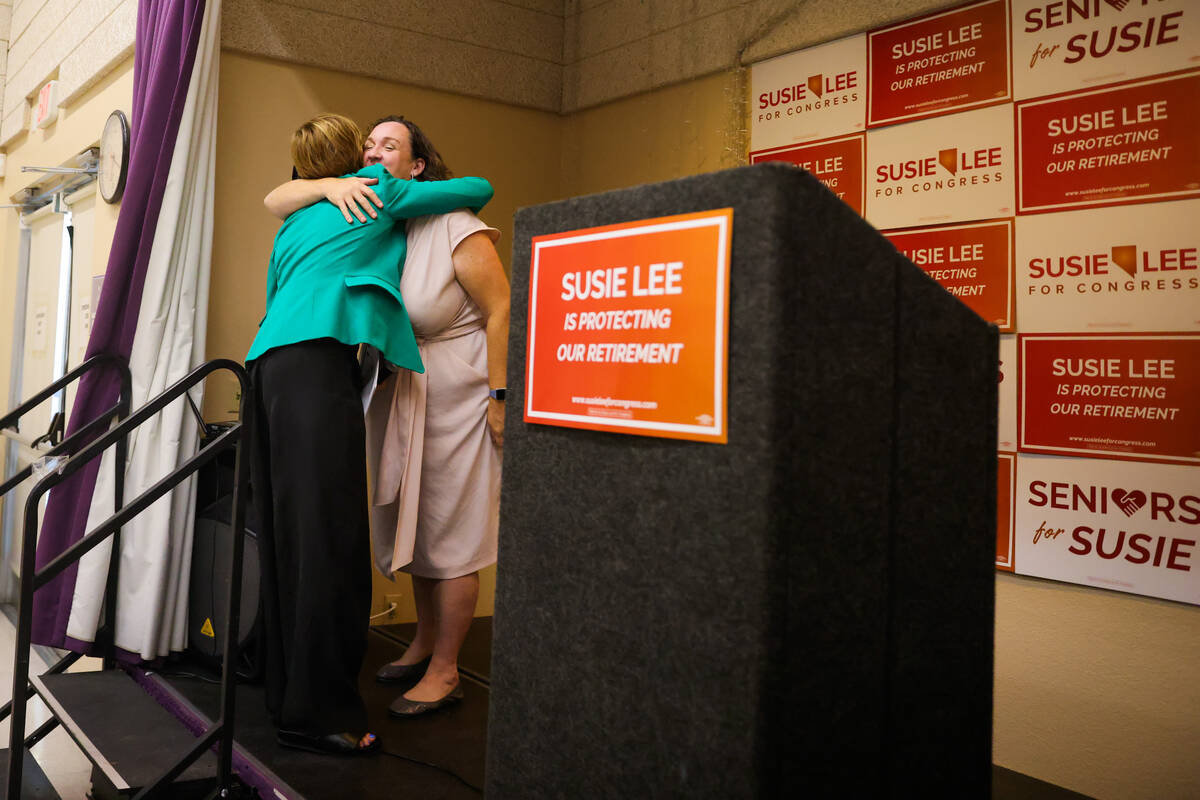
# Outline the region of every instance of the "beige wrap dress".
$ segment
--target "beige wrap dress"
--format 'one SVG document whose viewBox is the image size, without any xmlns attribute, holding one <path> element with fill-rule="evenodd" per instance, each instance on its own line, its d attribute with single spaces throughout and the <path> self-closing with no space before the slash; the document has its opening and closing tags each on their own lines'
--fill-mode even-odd
<svg viewBox="0 0 1200 800">
<path fill-rule="evenodd" d="M 501 234 L 465 210 L 410 219 L 407 224 L 407 254 L 400 287 L 425 368 L 424 375 L 403 369 L 386 376 L 372 392 L 366 412 L 368 466 L 373 482 L 370 514 L 374 562 L 387 577 L 398 570 L 426 578 L 446 579 L 468 574 L 496 562 L 501 461 L 501 452 L 492 442 L 486 422 L 489 390 L 484 315 L 456 279 L 452 258 L 453 251 L 467 236 L 483 230 L 495 244 Z"/>
</svg>

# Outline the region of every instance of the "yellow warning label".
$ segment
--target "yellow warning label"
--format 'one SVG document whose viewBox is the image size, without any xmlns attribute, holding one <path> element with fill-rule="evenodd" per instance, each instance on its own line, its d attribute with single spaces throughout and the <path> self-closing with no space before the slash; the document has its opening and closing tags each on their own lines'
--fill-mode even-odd
<svg viewBox="0 0 1200 800">
<path fill-rule="evenodd" d="M 210 620 L 207 617 L 201 629 L 201 633 L 206 636 L 211 638 L 215 638 L 215 632 Z"/>
</svg>

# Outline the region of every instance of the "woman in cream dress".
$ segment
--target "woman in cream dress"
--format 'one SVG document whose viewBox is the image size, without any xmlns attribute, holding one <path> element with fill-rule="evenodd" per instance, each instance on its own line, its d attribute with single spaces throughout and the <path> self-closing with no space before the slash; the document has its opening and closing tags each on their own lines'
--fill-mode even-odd
<svg viewBox="0 0 1200 800">
<path fill-rule="evenodd" d="M 411 716 L 434 710 L 461 698 L 456 659 L 473 617 L 479 586 L 478 569 L 496 562 L 509 304 L 509 285 L 494 246 L 500 235 L 467 210 L 408 220 L 408 251 L 400 285 L 425 367 L 424 375 L 401 369 L 379 385 L 368 409 L 368 468 L 375 477 L 371 514 L 375 563 L 386 576 L 399 569 L 411 573 L 419 622 L 414 642 L 399 661 L 385 666 L 376 674 L 379 681 L 415 685 L 390 705 L 392 716 Z M 364 164 L 423 162 L 422 177 L 445 178 L 450 176 L 436 150 L 417 126 L 399 116 L 377 121 L 364 149 Z"/>
<path fill-rule="evenodd" d="M 478 594 L 478 570 L 496 562 L 503 411 L 503 401 L 490 396 L 491 388 L 503 386 L 503 348 L 507 335 L 507 280 L 501 305 L 498 297 L 485 309 L 468 291 L 460 275 L 491 261 L 499 234 L 466 210 L 409 220 L 409 252 L 401 285 L 426 373 L 399 370 L 380 383 L 371 400 L 367 420 L 368 470 L 376 477 L 371 506 L 371 528 L 376 565 L 385 576 L 400 570 L 412 574 L 419 629 L 411 647 L 400 661 L 383 667 L 376 677 L 386 683 L 418 683 L 390 707 L 393 715 L 406 716 L 425 712 L 458 699 L 457 654 L 471 622 Z M 488 334 L 489 323 L 503 330 L 502 345 L 492 349 Z M 497 378 L 489 381 L 489 357 L 499 348 Z M 489 426 L 489 407 L 500 411 L 498 423 Z M 496 258 L 497 281 L 505 276 Z"/>
</svg>

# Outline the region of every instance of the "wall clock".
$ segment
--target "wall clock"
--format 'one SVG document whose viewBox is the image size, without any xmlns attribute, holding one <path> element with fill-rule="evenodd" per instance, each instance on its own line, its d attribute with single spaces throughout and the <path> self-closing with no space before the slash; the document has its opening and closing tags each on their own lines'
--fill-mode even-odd
<svg viewBox="0 0 1200 800">
<path fill-rule="evenodd" d="M 119 201 L 123 193 L 127 177 L 130 142 L 130 131 L 127 116 L 120 110 L 115 110 L 110 114 L 105 123 L 100 142 L 100 152 L 97 177 L 100 194 L 105 201 L 111 204 Z"/>
</svg>

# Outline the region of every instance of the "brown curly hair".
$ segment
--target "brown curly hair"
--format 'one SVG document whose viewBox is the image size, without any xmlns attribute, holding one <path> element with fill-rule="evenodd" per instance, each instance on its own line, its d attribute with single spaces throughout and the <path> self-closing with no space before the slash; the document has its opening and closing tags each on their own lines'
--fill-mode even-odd
<svg viewBox="0 0 1200 800">
<path fill-rule="evenodd" d="M 368 129 L 373 131 L 375 127 L 386 122 L 392 122 L 404 125 L 409 130 L 413 160 L 420 159 L 424 161 L 425 167 L 423 171 L 414 177 L 415 180 L 443 180 L 453 177 L 453 173 L 449 168 L 432 143 L 416 123 L 400 115 L 389 115 L 373 121 Z"/>
</svg>

